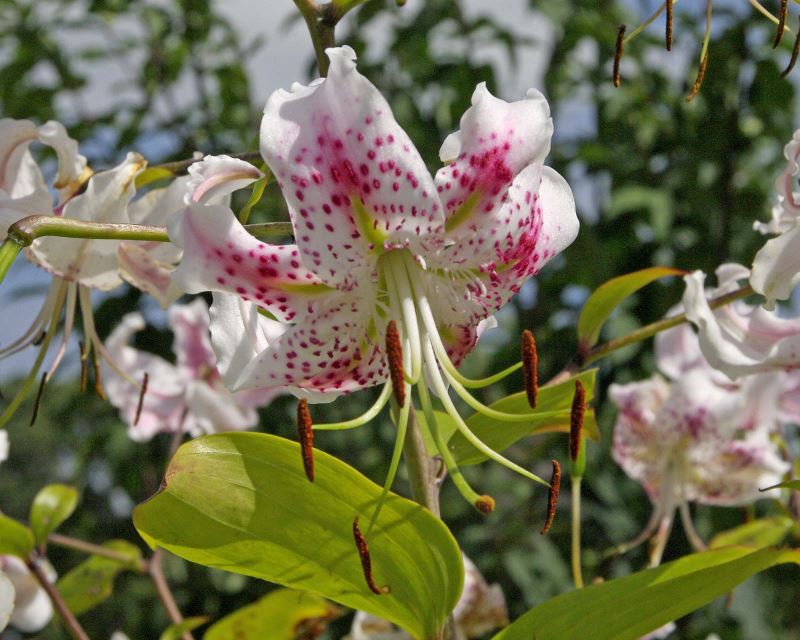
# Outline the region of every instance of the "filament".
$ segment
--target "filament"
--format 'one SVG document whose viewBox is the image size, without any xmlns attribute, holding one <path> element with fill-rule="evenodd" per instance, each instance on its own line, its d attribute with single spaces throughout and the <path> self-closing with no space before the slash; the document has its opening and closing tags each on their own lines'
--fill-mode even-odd
<svg viewBox="0 0 800 640">
<path fill-rule="evenodd" d="M 77 285 L 74 283 L 69 283 L 67 290 L 63 334 L 61 342 L 46 377 L 48 383 L 55 373 L 66 351 L 67 345 L 73 329 L 77 295 Z"/>
<path fill-rule="evenodd" d="M 384 386 L 379 396 L 375 402 L 365 413 L 358 417 L 350 420 L 336 423 L 328 423 L 314 424 L 312 429 L 321 431 L 332 430 L 346 430 L 356 428 L 364 425 L 376 417 L 384 407 L 388 401 L 392 393 L 392 387 L 391 382 L 387 382 Z"/>
</svg>

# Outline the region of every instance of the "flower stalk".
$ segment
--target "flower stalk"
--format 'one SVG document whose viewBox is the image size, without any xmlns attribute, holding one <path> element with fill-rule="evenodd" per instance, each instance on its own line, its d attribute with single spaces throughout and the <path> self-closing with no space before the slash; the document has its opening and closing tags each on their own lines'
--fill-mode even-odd
<svg viewBox="0 0 800 640">
<path fill-rule="evenodd" d="M 91 640 L 75 616 L 69 608 L 54 584 L 51 583 L 47 575 L 40 565 L 40 558 L 31 553 L 26 560 L 26 565 L 48 595 L 69 633 L 76 640 Z"/>
</svg>

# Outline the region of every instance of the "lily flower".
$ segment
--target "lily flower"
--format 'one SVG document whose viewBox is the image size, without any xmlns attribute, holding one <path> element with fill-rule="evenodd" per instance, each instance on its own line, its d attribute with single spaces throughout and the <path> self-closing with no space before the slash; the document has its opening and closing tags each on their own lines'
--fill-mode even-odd
<svg viewBox="0 0 800 640">
<path fill-rule="evenodd" d="M 267 102 L 261 128 L 261 152 L 286 198 L 297 244 L 279 246 L 263 243 L 246 232 L 229 209 L 219 206 L 191 206 L 170 225 L 170 238 L 185 251 L 174 277 L 187 292 L 213 291 L 235 294 L 289 327 L 245 365 L 234 384 L 235 389 L 286 389 L 300 396 L 311 393 L 321 400 L 375 385 L 385 384 L 377 405 L 360 419 L 316 428 L 344 428 L 363 425 L 388 402 L 391 393 L 390 368 L 403 374 L 398 393 L 408 398 L 414 385 L 424 412 L 433 416 L 428 384 L 464 435 L 488 456 L 535 480 L 541 480 L 497 454 L 474 436 L 456 410 L 447 386 L 477 410 L 489 411 L 466 390 L 487 383 L 465 379 L 455 368 L 476 342 L 478 324 L 504 305 L 526 280 L 574 240 L 579 228 L 570 187 L 555 171 L 543 165 L 553 128 L 546 100 L 533 89 L 524 100 L 508 103 L 491 95 L 482 83 L 476 88 L 459 130 L 446 138 L 439 155 L 446 164 L 432 177 L 410 139 L 395 121 L 388 103 L 371 83 L 357 71 L 353 49 L 342 47 L 326 50 L 331 62 L 328 77 L 273 94 Z M 396 326 L 401 361 L 387 363 L 387 327 Z M 398 459 L 410 405 L 407 401 L 398 418 Z M 460 479 L 458 485 L 473 504 L 480 498 Z M 456 470 L 443 445 L 439 447 L 452 473 Z M 524 416 L 497 414 L 497 419 L 526 420 Z"/>
<path fill-rule="evenodd" d="M 737 280 L 746 280 L 750 273 L 745 267 L 733 264 L 720 265 L 716 272 L 719 286 L 708 294 L 704 288 L 705 273 L 697 271 L 684 277 L 686 289 L 682 300 L 687 316 L 698 330 L 699 344 L 703 354 L 712 367 L 722 372 L 731 380 L 760 371 L 797 369 L 800 365 L 800 318 L 782 318 L 775 312 L 739 300 L 714 310 L 708 304 L 707 295 L 715 296 L 730 292 L 738 288 Z"/>
<path fill-rule="evenodd" d="M 263 405 L 264 397 L 247 392 L 233 394 L 226 389 L 217 367 L 217 360 L 210 341 L 208 307 L 201 298 L 188 304 L 171 306 L 168 313 L 169 325 L 175 335 L 174 346 L 176 361 L 174 365 L 154 354 L 138 350 L 128 344 L 131 337 L 146 326 L 140 313 L 127 314 L 108 338 L 105 346 L 116 362 L 129 374 L 123 378 L 110 367 L 104 373 L 106 391 L 110 403 L 118 408 L 129 429 L 129 436 L 135 441 L 146 441 L 159 433 L 187 432 L 195 436 L 227 430 L 244 430 L 257 424 L 256 400 Z M 145 389 L 130 382 L 129 377 L 142 381 L 147 373 Z"/>
<path fill-rule="evenodd" d="M 656 535 L 650 563 L 658 564 L 672 526 L 675 510 L 679 511 L 689 541 L 700 550 L 704 544 L 692 525 L 688 503 L 724 506 L 746 505 L 760 498 L 758 488 L 779 482 L 789 468 L 771 437 L 779 428 L 783 415 L 776 401 L 783 379 L 778 372 L 755 374 L 736 384 L 727 381 L 705 362 L 680 368 L 675 363 L 689 363 L 694 335 L 689 327 L 681 326 L 659 335 L 658 362 L 660 369 L 675 376 L 671 381 L 658 374 L 640 382 L 610 385 L 609 396 L 619 410 L 614 430 L 613 457 L 629 476 L 643 485 L 654 506 L 650 521 L 641 535 L 620 550 L 628 549 Z M 677 355 L 669 348 L 679 344 L 687 345 L 686 352 Z M 663 366 L 659 356 L 663 354 L 669 356 Z"/>
<path fill-rule="evenodd" d="M 0 632 L 9 624 L 23 633 L 36 633 L 42 630 L 51 620 L 53 613 L 52 603 L 47 593 L 32 574 L 23 561 L 16 556 L 0 556 Z M 55 583 L 56 573 L 47 562 L 40 560 L 42 568 L 50 581 Z"/>
</svg>

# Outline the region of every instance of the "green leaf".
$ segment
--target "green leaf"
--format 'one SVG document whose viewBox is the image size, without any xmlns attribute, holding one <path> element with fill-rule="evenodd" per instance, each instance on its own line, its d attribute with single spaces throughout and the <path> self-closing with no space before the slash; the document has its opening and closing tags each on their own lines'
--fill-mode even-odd
<svg viewBox="0 0 800 640">
<path fill-rule="evenodd" d="M 668 276 L 685 275 L 685 271 L 667 267 L 652 267 L 614 278 L 604 283 L 593 292 L 584 305 L 579 316 L 577 328 L 579 341 L 582 350 L 589 350 L 598 340 L 601 329 L 616 307 L 625 299 L 648 284 L 662 277 Z"/>
<path fill-rule="evenodd" d="M 709 547 L 713 549 L 736 545 L 746 545 L 759 548 L 779 544 L 789 533 L 795 524 L 791 517 L 784 516 L 758 519 L 715 535 L 710 542 Z"/>
<path fill-rule="evenodd" d="M 92 556 L 71 570 L 57 581 L 57 587 L 68 606 L 77 616 L 90 610 L 108 598 L 113 593 L 113 584 L 116 577 L 122 570 L 138 570 L 141 559 L 141 552 L 138 547 L 124 540 L 112 540 L 105 542 L 102 546 L 129 557 L 129 561 L 125 562 L 101 556 Z"/>
<path fill-rule="evenodd" d="M 252 209 L 261 199 L 266 187 L 272 176 L 268 168 L 264 166 L 265 175 L 254 183 L 252 188 L 251 195 L 244 207 L 240 211 L 238 217 L 240 223 L 244 225 L 248 223 L 249 217 Z"/>
<path fill-rule="evenodd" d="M 287 589 L 278 589 L 271 592 L 253 604 L 246 606 L 223 618 L 208 629 L 204 636 L 204 640 L 260 640 L 267 638 L 274 640 L 293 640 L 299 635 L 297 631 L 305 626 L 328 621 L 336 617 L 340 611 L 324 599 L 314 594 Z"/>
<path fill-rule="evenodd" d="M 38 492 L 31 507 L 29 519 L 31 528 L 37 545 L 45 544 L 48 535 L 57 529 L 74 511 L 77 505 L 79 496 L 78 491 L 73 487 L 61 484 L 52 484 L 44 487 Z"/>
<path fill-rule="evenodd" d="M 570 414 L 576 379 L 580 380 L 585 387 L 587 404 L 593 399 L 596 373 L 596 368 L 580 373 L 556 384 L 548 385 L 539 388 L 536 410 L 530 410 L 525 392 L 513 394 L 490 405 L 493 409 L 509 413 L 523 413 L 530 412 L 548 414 L 527 422 L 507 422 L 503 423 L 479 413 L 472 414 L 466 421 L 470 429 L 484 442 L 496 451 L 500 452 L 526 436 L 556 431 L 569 431 Z M 485 455 L 476 449 L 459 432 L 452 434 L 449 445 L 458 463 L 465 465 L 480 463 L 487 459 Z M 584 422 L 586 435 L 596 440 L 600 436 L 593 410 L 587 409 Z M 552 412 L 560 412 L 555 418 Z"/>
<path fill-rule="evenodd" d="M 418 638 L 434 639 L 460 596 L 464 571 L 458 546 L 446 526 L 420 505 L 390 494 L 371 533 L 367 536 L 375 583 L 390 587 L 389 594 L 375 595 L 366 584 L 352 531 L 353 519 L 359 515 L 365 528 L 381 494 L 381 488 L 341 461 L 315 449 L 315 482 L 310 484 L 304 473 L 299 444 L 276 436 L 257 433 L 225 433 L 198 438 L 181 446 L 166 471 L 164 489 L 134 510 L 134 524 L 151 547 L 160 546 L 189 561 L 255 577 L 290 587 L 310 591 L 355 609 L 361 609 L 401 625 Z"/>
<path fill-rule="evenodd" d="M 0 555 L 12 555 L 25 559 L 33 550 L 35 545 L 33 534 L 30 529 L 15 520 L 0 513 Z"/>
<path fill-rule="evenodd" d="M 135 184 L 136 189 L 139 189 L 144 186 L 156 181 L 175 177 L 173 173 L 167 169 L 155 166 L 146 169 L 143 171 L 136 177 Z"/>
<path fill-rule="evenodd" d="M 800 479 L 792 479 L 787 481 L 764 488 L 758 490 L 762 492 L 778 488 L 786 488 L 800 491 Z"/>
<path fill-rule="evenodd" d="M 628 576 L 560 595 L 534 608 L 495 636 L 493 640 L 562 640 L 566 638 L 590 638 L 594 640 L 633 640 L 689 613 L 726 593 L 754 574 L 781 563 L 800 563 L 800 551 L 787 549 L 729 547 L 686 556 L 676 561 Z"/>
<path fill-rule="evenodd" d="M 162 633 L 159 640 L 180 640 L 185 632 L 190 631 L 208 622 L 209 618 L 208 616 L 197 616 L 184 619 L 182 622 L 173 624 Z M 236 636 L 229 636 L 229 638 L 239 638 Z"/>
</svg>

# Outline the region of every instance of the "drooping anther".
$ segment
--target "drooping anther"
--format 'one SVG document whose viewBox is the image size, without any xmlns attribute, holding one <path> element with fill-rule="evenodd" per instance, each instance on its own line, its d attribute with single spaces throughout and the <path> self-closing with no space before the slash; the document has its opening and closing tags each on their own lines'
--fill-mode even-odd
<svg viewBox="0 0 800 640">
<path fill-rule="evenodd" d="M 621 82 L 620 73 L 620 65 L 624 50 L 624 38 L 626 30 L 626 24 L 621 24 L 618 28 L 615 49 L 615 53 L 613 65 L 613 72 L 612 79 L 615 87 L 619 87 Z"/>
<path fill-rule="evenodd" d="M 797 62 L 798 56 L 800 53 L 800 27 L 798 27 L 798 32 L 796 36 L 795 41 L 791 55 L 789 64 L 788 64 L 786 69 L 782 72 L 781 77 L 786 77 L 792 70 Z"/>
<path fill-rule="evenodd" d="M 307 400 L 301 399 L 298 404 L 297 411 L 297 428 L 305 473 L 310 482 L 314 481 L 313 435 L 313 425 Z"/>
<path fill-rule="evenodd" d="M 107 400 L 103 387 L 101 379 L 99 357 L 95 349 L 93 353 L 92 362 L 93 373 L 95 381 L 95 392 L 98 397 L 103 400 Z"/>
<path fill-rule="evenodd" d="M 46 336 L 46 332 L 42 331 L 31 343 L 33 346 L 37 346 L 41 345 L 44 340 Z"/>
<path fill-rule="evenodd" d="M 80 379 L 80 385 L 79 387 L 80 393 L 84 393 L 86 390 L 88 382 L 88 347 L 83 341 L 79 342 L 81 368 Z"/>
<path fill-rule="evenodd" d="M 570 418 L 569 451 L 572 462 L 576 461 L 580 452 L 582 436 L 582 432 L 586 407 L 585 396 L 585 388 L 580 380 L 576 380 Z"/>
<path fill-rule="evenodd" d="M 560 489 L 561 473 L 560 465 L 557 460 L 553 459 L 552 464 L 553 468 L 548 495 L 547 513 L 545 522 L 543 527 L 540 532 L 544 536 L 550 529 L 555 517 Z"/>
<path fill-rule="evenodd" d="M 371 591 L 377 595 L 381 595 L 389 593 L 390 589 L 388 585 L 379 586 L 375 583 L 372 571 L 371 559 L 366 539 L 360 529 L 359 524 L 359 518 L 356 517 L 353 522 L 353 534 L 361 563 L 364 576 L 367 584 Z"/>
<path fill-rule="evenodd" d="M 390 320 L 387 326 L 386 333 L 386 346 L 387 362 L 393 389 L 394 396 L 399 407 L 403 409 L 405 402 L 405 386 L 403 366 L 403 357 L 402 346 L 398 329 L 395 320 Z"/>
<path fill-rule="evenodd" d="M 523 379 L 529 405 L 531 408 L 535 408 L 537 403 L 538 389 L 538 357 L 536 345 L 533 334 L 528 329 L 522 332 L 521 347 L 521 352 Z"/>
<path fill-rule="evenodd" d="M 45 386 L 47 372 L 43 373 L 41 378 L 40 383 L 34 405 L 31 420 L 29 426 L 33 426 L 36 421 L 41 403 Z"/>
<path fill-rule="evenodd" d="M 673 36 L 673 0 L 666 0 L 666 27 L 665 42 L 667 51 L 671 51 Z"/>
<path fill-rule="evenodd" d="M 777 29 L 773 44 L 773 48 L 777 48 L 781 42 L 784 31 L 787 14 L 787 8 L 788 0 L 780 0 L 780 7 L 778 15 L 778 22 Z"/>
<path fill-rule="evenodd" d="M 488 514 L 493 512 L 495 508 L 495 500 L 489 495 L 482 495 L 474 502 L 475 506 L 480 512 L 484 514 Z"/>
<path fill-rule="evenodd" d="M 697 76 L 691 89 L 686 98 L 686 102 L 691 102 L 699 92 L 702 85 L 708 62 L 708 54 L 706 53 L 703 57 L 700 63 Z"/>
<path fill-rule="evenodd" d="M 134 419 L 134 426 L 138 425 L 139 419 L 140 419 L 143 406 L 144 398 L 148 388 L 149 376 L 147 372 L 144 372 L 143 378 Z"/>
</svg>

